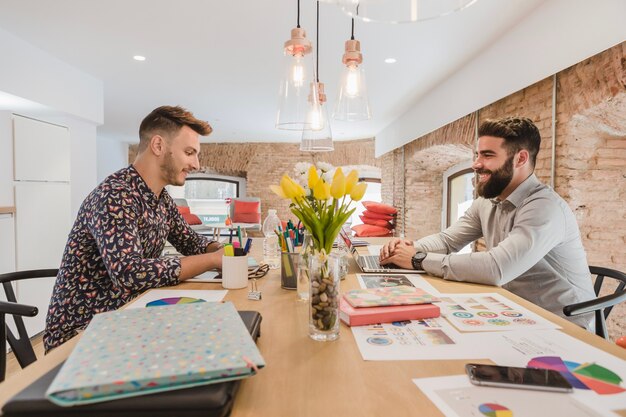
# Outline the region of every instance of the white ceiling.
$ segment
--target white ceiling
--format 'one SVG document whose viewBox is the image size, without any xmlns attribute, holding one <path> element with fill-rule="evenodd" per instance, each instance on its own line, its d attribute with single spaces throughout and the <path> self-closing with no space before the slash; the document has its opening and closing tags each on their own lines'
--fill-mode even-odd
<svg viewBox="0 0 626 417">
<path fill-rule="evenodd" d="M 54 0 L 0 0 L 0 27 L 69 64 L 102 80 L 104 85 L 104 124 L 98 128 L 98 135 L 130 142 L 136 141 L 138 126 L 143 117 L 155 107 L 165 104 L 182 105 L 212 124 L 214 130 L 209 141 L 299 141 L 299 133 L 278 130 L 274 127 L 279 82 L 282 74 L 282 47 L 296 23 L 296 0 L 182 0 L 175 2 L 168 0 Z M 374 137 L 428 93 L 516 26 L 545 0 L 478 0 L 472 7 L 445 17 L 419 23 L 396 25 L 356 22 L 355 35 L 361 42 L 373 120 L 350 123 L 332 122 L 333 136 L 338 139 Z M 320 4 L 320 80 L 325 83 L 330 106 L 334 104 L 341 65 L 344 41 L 350 37 L 350 19 L 333 5 Z M 301 0 L 301 25 L 315 42 L 315 0 Z M 132 55 L 146 55 L 146 62 L 133 61 Z M 384 64 L 384 58 L 397 58 L 396 64 Z"/>
</svg>

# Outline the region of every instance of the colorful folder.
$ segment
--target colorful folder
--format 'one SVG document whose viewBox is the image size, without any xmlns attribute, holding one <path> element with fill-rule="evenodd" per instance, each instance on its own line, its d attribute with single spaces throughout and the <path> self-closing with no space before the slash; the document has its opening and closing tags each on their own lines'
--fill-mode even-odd
<svg viewBox="0 0 626 417">
<path fill-rule="evenodd" d="M 139 309 L 127 309 L 99 314 L 95 316 L 46 393 L 47 398 L 58 405 L 67 406 L 92 403 L 202 385 L 243 378 L 254 374 L 266 364 L 232 303 L 201 302 Z"/>
</svg>

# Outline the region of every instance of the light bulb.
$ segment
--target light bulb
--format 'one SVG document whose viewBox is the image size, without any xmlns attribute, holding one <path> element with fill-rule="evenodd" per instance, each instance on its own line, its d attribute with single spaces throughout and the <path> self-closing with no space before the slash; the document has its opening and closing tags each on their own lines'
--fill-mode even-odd
<svg viewBox="0 0 626 417">
<path fill-rule="evenodd" d="M 292 67 L 292 82 L 294 86 L 298 88 L 303 86 L 304 83 L 305 73 L 302 57 L 302 55 L 293 55 L 294 61 Z"/>
<path fill-rule="evenodd" d="M 322 109 L 319 103 L 311 106 L 307 116 L 307 121 L 309 126 L 308 129 L 316 131 L 321 130 L 324 126 L 324 118 L 322 114 Z"/>
<path fill-rule="evenodd" d="M 346 77 L 346 85 L 345 83 L 346 90 L 346 94 L 350 97 L 355 97 L 359 95 L 361 82 L 360 77 L 360 72 L 356 66 L 348 66 L 348 71 Z"/>
</svg>

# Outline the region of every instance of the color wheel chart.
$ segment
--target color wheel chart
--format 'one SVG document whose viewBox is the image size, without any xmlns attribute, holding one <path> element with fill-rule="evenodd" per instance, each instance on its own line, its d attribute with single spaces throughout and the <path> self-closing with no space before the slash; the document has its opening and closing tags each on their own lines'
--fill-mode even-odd
<svg viewBox="0 0 626 417">
<path fill-rule="evenodd" d="M 529 361 L 527 366 L 531 368 L 549 369 L 558 371 L 567 379 L 574 388 L 586 390 L 591 390 L 600 395 L 605 395 L 618 394 L 626 391 L 621 385 L 622 380 L 619 375 L 608 369 L 594 363 L 585 363 L 581 364 L 574 362 L 564 360 L 557 356 L 545 356 L 543 357 L 536 357 Z"/>
<path fill-rule="evenodd" d="M 145 307 L 150 307 L 161 306 L 181 304 L 188 304 L 192 303 L 207 302 L 203 299 L 188 297 L 171 297 L 169 298 L 164 298 L 155 300 L 147 303 Z"/>
<path fill-rule="evenodd" d="M 501 405 L 492 403 L 484 403 L 479 405 L 479 411 L 484 415 L 488 417 L 513 417 L 513 412 L 509 409 Z"/>
</svg>

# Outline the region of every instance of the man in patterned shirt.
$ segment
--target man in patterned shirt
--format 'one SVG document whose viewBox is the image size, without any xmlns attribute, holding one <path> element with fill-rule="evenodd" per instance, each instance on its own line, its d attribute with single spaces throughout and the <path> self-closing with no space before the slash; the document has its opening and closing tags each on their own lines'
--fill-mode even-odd
<svg viewBox="0 0 626 417">
<path fill-rule="evenodd" d="M 222 252 L 220 244 L 194 232 L 180 215 L 172 199 L 165 189 L 166 185 L 183 185 L 189 172 L 199 169 L 198 153 L 200 149 L 199 135 L 207 136 L 212 130 L 207 122 L 196 119 L 191 113 L 180 107 L 162 106 L 151 112 L 142 122 L 139 130 L 140 140 L 137 157 L 131 165 L 109 176 L 84 200 L 70 233 L 54 288 L 47 316 L 44 343 L 46 352 L 70 339 L 87 326 L 94 314 L 117 309 L 147 289 L 173 285 L 211 269 L 220 268 Z M 184 257 L 160 257 L 167 239 Z"/>
</svg>

